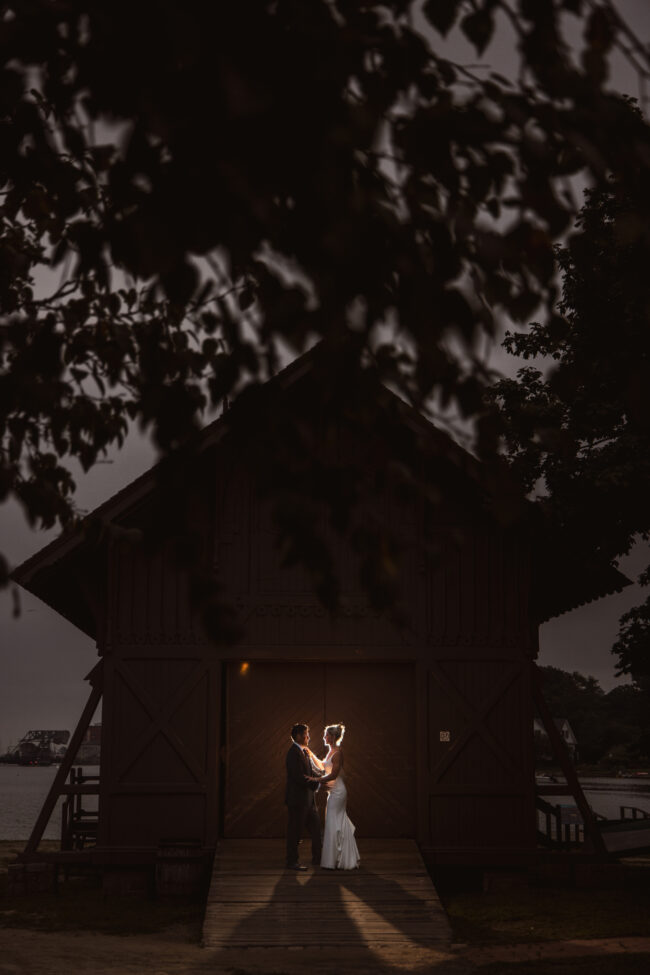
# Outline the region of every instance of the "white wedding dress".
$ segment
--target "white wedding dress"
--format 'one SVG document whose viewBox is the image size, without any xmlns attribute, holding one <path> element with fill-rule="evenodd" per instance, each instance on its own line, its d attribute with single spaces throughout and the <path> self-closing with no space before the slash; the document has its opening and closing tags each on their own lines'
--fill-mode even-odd
<svg viewBox="0 0 650 975">
<path fill-rule="evenodd" d="M 327 784 L 327 801 L 321 860 L 321 867 L 333 869 L 354 869 L 359 866 L 360 858 L 355 838 L 355 828 L 346 813 L 347 793 L 342 769 L 331 785 Z M 331 774 L 332 766 L 331 761 L 322 760 L 327 774 Z"/>
</svg>

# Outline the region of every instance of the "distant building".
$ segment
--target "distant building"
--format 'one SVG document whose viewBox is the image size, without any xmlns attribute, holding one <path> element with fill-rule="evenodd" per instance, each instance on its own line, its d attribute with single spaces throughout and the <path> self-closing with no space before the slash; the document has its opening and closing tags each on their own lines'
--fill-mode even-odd
<svg viewBox="0 0 650 975">
<path fill-rule="evenodd" d="M 70 737 L 70 732 L 66 730 L 29 730 L 10 751 L 6 758 L 16 763 L 29 765 L 50 764 L 61 760 L 66 753 L 66 744 Z"/>
<path fill-rule="evenodd" d="M 555 758 L 551 744 L 547 733 L 541 720 L 536 717 L 534 723 L 535 752 L 538 759 L 551 761 Z M 567 718 L 554 718 L 553 720 L 565 743 L 569 752 L 572 761 L 576 762 L 578 758 L 578 747 L 577 739 Z"/>
<path fill-rule="evenodd" d="M 83 743 L 95 744 L 99 745 L 101 740 L 101 731 L 102 725 L 99 723 L 90 726 L 86 731 L 83 739 Z"/>
</svg>

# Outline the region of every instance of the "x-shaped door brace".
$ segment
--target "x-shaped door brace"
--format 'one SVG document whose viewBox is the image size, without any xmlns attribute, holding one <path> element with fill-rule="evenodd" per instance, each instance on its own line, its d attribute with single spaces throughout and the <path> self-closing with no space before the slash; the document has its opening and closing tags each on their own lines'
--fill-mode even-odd
<svg viewBox="0 0 650 975">
<path fill-rule="evenodd" d="M 522 665 L 515 661 L 478 708 L 467 702 L 439 666 L 433 663 L 429 669 L 448 695 L 457 705 L 467 721 L 465 729 L 450 748 L 441 763 L 436 767 L 435 774 L 436 779 L 440 778 L 456 758 L 460 750 L 475 732 L 484 739 L 515 780 L 520 779 L 521 771 L 512 762 L 511 757 L 485 725 L 485 719 L 498 700 L 506 691 L 515 678 L 522 672 Z"/>
<path fill-rule="evenodd" d="M 199 784 L 205 779 L 205 771 L 178 735 L 166 724 L 194 690 L 201 679 L 206 677 L 205 661 L 198 661 L 193 669 L 180 684 L 172 695 L 161 705 L 156 705 L 148 691 L 140 685 L 123 661 L 115 660 L 114 665 L 117 672 L 150 717 L 151 723 L 136 740 L 126 759 L 122 763 L 117 778 L 118 782 L 122 781 L 137 759 L 154 738 L 158 732 L 162 733 L 178 754 Z"/>
</svg>

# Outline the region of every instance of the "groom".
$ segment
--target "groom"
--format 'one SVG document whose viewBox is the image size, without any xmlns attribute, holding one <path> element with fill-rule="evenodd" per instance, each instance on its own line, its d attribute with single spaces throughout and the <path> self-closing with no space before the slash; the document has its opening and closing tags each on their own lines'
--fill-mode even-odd
<svg viewBox="0 0 650 975">
<path fill-rule="evenodd" d="M 319 865 L 321 855 L 321 833 L 320 822 L 315 802 L 315 792 L 319 787 L 318 783 L 308 781 L 308 777 L 318 774 L 312 766 L 307 749 L 310 738 L 308 725 L 295 723 L 291 731 L 292 742 L 286 757 L 287 778 L 285 800 L 288 810 L 286 862 L 288 868 L 303 871 L 308 869 L 298 862 L 298 844 L 305 828 L 309 830 L 312 843 L 312 864 Z"/>
</svg>

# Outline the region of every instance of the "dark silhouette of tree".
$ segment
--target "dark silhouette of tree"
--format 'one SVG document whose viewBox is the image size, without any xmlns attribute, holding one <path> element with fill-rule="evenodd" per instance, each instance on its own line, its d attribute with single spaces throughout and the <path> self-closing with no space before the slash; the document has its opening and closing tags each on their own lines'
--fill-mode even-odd
<svg viewBox="0 0 650 975">
<path fill-rule="evenodd" d="M 643 691 L 646 705 L 643 742 L 645 753 L 650 755 L 650 596 L 641 605 L 633 608 L 621 617 L 619 637 L 613 648 L 613 652 L 618 658 L 619 673 L 630 675 L 636 687 Z M 640 577 L 640 582 L 646 586 L 650 583 L 650 573 L 647 569 Z"/>
<path fill-rule="evenodd" d="M 434 393 L 466 418 L 479 418 L 479 446 L 493 452 L 498 431 L 483 407 L 483 387 L 490 380 L 476 352 L 478 339 L 493 335 L 503 315 L 523 325 L 540 306 L 552 330 L 560 327 L 553 247 L 576 216 L 570 179 L 579 173 L 601 188 L 612 174 L 638 206 L 626 232 L 641 259 L 648 254 L 650 130 L 630 101 L 607 87 L 611 47 L 629 34 L 610 4 L 563 0 L 436 0 L 419 5 L 400 0 L 247 0 L 212 4 L 199 0 L 24 0 L 3 3 L 0 250 L 0 432 L 3 440 L 0 498 L 18 497 L 31 521 L 47 526 L 74 520 L 73 482 L 65 461 L 72 456 L 87 470 L 107 447 L 121 443 L 131 419 L 147 429 L 164 455 L 186 442 L 208 409 L 275 372 L 282 347 L 296 355 L 317 337 L 329 343 L 327 391 L 372 370 L 420 407 Z M 451 62 L 443 38 L 456 27 L 481 56 L 504 24 L 516 39 L 516 76 Z M 353 508 L 359 471 L 330 472 L 328 501 L 338 511 Z M 387 546 L 363 531 L 366 561 Z M 583 31 L 579 51 L 568 42 L 571 24 Z"/>
<path fill-rule="evenodd" d="M 568 719 L 577 739 L 580 762 L 598 762 L 607 759 L 611 751 L 615 748 L 619 763 L 625 758 L 630 761 L 647 759 L 650 755 L 646 741 L 650 727 L 646 694 L 638 687 L 632 684 L 618 686 L 605 695 L 596 678 L 575 672 L 570 673 L 554 666 L 541 666 L 540 670 L 542 674 L 544 696 L 554 717 Z"/>
<path fill-rule="evenodd" d="M 577 738 L 580 760 L 593 761 L 601 757 L 606 744 L 606 730 L 601 719 L 603 691 L 594 677 L 586 677 L 577 672 L 570 673 L 551 666 L 541 667 L 544 697 L 554 717 L 568 719 Z"/>
<path fill-rule="evenodd" d="M 649 230 L 639 217 L 648 188 L 644 189 L 638 209 L 636 197 L 613 186 L 588 192 L 575 235 L 556 252 L 563 277 L 563 291 L 558 313 L 545 323 L 533 325 L 528 333 L 507 335 L 506 344 L 511 352 L 525 359 L 541 358 L 548 368 L 522 367 L 514 380 L 503 380 L 493 390 L 505 425 L 507 448 L 512 467 L 529 490 L 543 482 L 541 503 L 549 519 L 570 535 L 579 550 L 595 552 L 610 562 L 629 552 L 636 541 L 646 547 L 650 531 L 650 336 L 648 325 L 650 294 L 645 256 Z M 619 673 L 629 674 L 640 687 L 649 690 L 650 658 L 650 604 L 648 600 L 622 617 L 620 636 L 612 651 L 619 659 Z M 648 569 L 640 575 L 641 586 L 649 583 Z"/>
<path fill-rule="evenodd" d="M 650 710 L 648 703 L 647 687 L 635 680 L 632 684 L 621 685 L 611 690 L 605 697 L 605 719 L 608 725 L 608 749 L 616 748 L 624 750 L 632 760 L 636 758 L 647 761 L 650 757 Z"/>
</svg>

